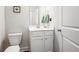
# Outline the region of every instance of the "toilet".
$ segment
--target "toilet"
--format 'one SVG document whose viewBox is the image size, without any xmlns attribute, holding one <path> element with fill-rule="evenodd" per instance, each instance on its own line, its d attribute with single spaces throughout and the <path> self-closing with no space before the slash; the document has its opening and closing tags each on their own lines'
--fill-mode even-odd
<svg viewBox="0 0 79 59">
<path fill-rule="evenodd" d="M 6 48 L 4 52 L 20 52 L 20 48 L 19 44 L 21 43 L 22 33 L 9 33 L 8 36 L 9 41 L 10 45 L 7 49 Z"/>
</svg>

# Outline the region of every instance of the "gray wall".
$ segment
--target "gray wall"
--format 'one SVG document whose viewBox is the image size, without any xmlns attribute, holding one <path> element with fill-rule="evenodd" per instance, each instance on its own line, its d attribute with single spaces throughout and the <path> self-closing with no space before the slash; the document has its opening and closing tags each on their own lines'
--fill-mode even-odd
<svg viewBox="0 0 79 59">
<path fill-rule="evenodd" d="M 22 6 L 21 9 L 21 13 L 13 13 L 13 7 L 11 6 L 7 6 L 5 9 L 5 14 L 6 20 L 5 18 L 6 26 L 6 34 L 7 32 L 6 37 L 8 33 L 13 32 L 23 32 L 22 43 L 21 44 L 21 48 L 28 48 L 29 42 L 28 44 L 29 35 L 28 37 L 28 33 L 29 19 L 29 7 Z"/>
<path fill-rule="evenodd" d="M 4 11 L 5 13 L 4 9 L 6 9 L 4 7 L 0 7 L 0 51 L 4 50 L 3 49 L 3 42 L 5 39 L 5 18 Z"/>
<path fill-rule="evenodd" d="M 13 7 L 12 6 L 8 6 L 5 8 L 5 17 L 6 17 L 5 22 L 6 22 L 6 37 L 8 33 L 10 33 L 10 32 L 23 32 L 22 43 L 21 43 L 21 48 L 25 50 L 26 48 L 29 48 L 29 33 L 28 33 L 28 26 L 29 26 L 29 22 L 31 25 L 34 25 L 37 24 L 38 21 L 37 20 L 38 19 L 38 16 L 35 18 L 35 16 L 33 16 L 34 14 L 37 15 L 36 13 L 38 13 L 38 12 L 34 13 L 29 16 L 29 7 L 26 6 L 23 6 L 21 7 L 21 13 L 13 13 Z M 42 16 L 41 15 L 44 15 L 45 12 L 49 11 L 49 14 L 51 15 L 51 18 L 52 18 L 52 22 L 51 22 L 52 23 L 51 26 L 54 26 L 55 23 L 57 19 L 58 20 L 59 18 L 58 17 L 59 17 L 59 12 L 58 12 L 59 10 L 58 10 L 58 7 L 46 7 L 44 8 L 44 7 L 40 7 L 40 15 L 39 16 L 41 21 Z M 57 38 L 54 43 L 55 45 L 54 45 L 55 50 L 57 51 L 59 49 L 58 46 L 59 44 L 57 44 L 58 42 Z M 32 22 L 31 20 L 33 20 L 33 23 Z M 43 10 L 46 9 L 46 11 Z M 33 19 L 32 18 L 33 17 Z M 57 46 L 55 47 L 55 46 Z M 35 18 L 35 19 L 34 18 Z M 36 23 L 35 22 L 36 22 Z M 34 24 L 33 24 L 34 23 Z M 57 36 L 56 36 L 57 37 Z"/>
</svg>

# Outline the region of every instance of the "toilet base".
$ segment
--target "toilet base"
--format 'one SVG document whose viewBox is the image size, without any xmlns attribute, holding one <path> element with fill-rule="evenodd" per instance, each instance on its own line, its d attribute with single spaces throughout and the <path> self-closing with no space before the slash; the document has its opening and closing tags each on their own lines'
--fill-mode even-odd
<svg viewBox="0 0 79 59">
<path fill-rule="evenodd" d="M 20 49 L 19 45 L 14 45 L 16 46 L 10 46 L 3 52 L 20 52 Z"/>
</svg>

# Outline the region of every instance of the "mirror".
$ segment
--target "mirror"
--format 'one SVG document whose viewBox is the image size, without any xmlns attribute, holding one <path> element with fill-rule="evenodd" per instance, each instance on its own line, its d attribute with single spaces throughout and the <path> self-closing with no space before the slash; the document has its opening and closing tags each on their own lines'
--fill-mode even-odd
<svg viewBox="0 0 79 59">
<path fill-rule="evenodd" d="M 30 17 L 29 16 L 30 19 L 30 25 L 38 25 L 39 23 L 39 6 L 30 6 L 29 9 L 30 15 L 29 13 Z"/>
<path fill-rule="evenodd" d="M 30 25 L 31 25 L 44 26 L 44 22 L 43 24 L 42 21 L 43 16 L 45 16 L 45 18 L 48 14 L 51 19 L 52 20 L 52 12 L 53 14 L 52 10 L 53 10 L 51 6 L 50 7 L 48 6 L 30 6 L 29 9 L 30 15 L 29 13 L 30 17 L 29 16 L 30 20 Z M 48 23 L 50 22 L 46 23 L 46 26 L 48 26 L 52 25 L 52 21 L 51 20 L 51 24 Z"/>
</svg>

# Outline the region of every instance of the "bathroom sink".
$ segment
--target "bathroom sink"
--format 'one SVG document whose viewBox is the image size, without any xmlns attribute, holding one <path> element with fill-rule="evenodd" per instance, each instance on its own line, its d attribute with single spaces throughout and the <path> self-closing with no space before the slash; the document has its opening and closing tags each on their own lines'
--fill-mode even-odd
<svg viewBox="0 0 79 59">
<path fill-rule="evenodd" d="M 45 27 L 41 26 L 39 27 L 35 26 L 31 25 L 33 26 L 29 26 L 29 30 L 31 31 L 35 31 L 44 30 L 54 30 L 54 27 Z"/>
</svg>

